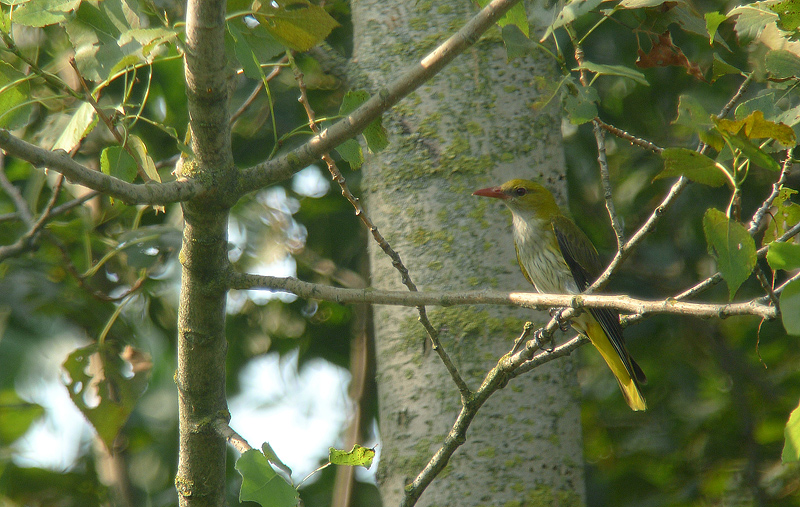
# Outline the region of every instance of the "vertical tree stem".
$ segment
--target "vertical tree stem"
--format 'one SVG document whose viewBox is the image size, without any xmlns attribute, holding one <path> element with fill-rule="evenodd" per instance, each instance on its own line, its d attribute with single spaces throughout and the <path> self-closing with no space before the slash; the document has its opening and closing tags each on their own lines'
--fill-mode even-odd
<svg viewBox="0 0 800 507">
<path fill-rule="evenodd" d="M 237 183 L 231 150 L 228 75 L 224 47 L 226 1 L 222 0 L 189 0 L 186 19 L 186 47 L 185 70 L 193 158 L 182 165 L 182 176 L 199 180 L 206 190 L 182 205 L 185 222 L 181 254 L 182 276 L 178 323 L 178 368 L 175 378 L 179 392 L 179 459 L 176 485 L 181 506 L 225 506 L 226 442 L 215 430 L 213 424 L 220 419 L 229 420 L 225 395 L 225 360 L 227 345 L 225 334 L 225 309 L 227 290 L 223 282 L 229 269 L 227 254 L 227 232 L 229 207 L 234 200 L 232 189 Z"/>
</svg>

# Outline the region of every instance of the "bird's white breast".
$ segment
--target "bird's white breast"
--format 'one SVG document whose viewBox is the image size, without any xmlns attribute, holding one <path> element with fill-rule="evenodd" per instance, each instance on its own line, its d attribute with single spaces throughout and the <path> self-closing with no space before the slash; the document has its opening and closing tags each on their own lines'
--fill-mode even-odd
<svg viewBox="0 0 800 507">
<path fill-rule="evenodd" d="M 517 213 L 513 213 L 513 232 L 520 262 L 529 276 L 538 292 L 554 294 L 573 293 L 579 292 L 571 273 L 560 251 L 551 225 L 533 218 L 526 220 L 522 219 Z"/>
</svg>

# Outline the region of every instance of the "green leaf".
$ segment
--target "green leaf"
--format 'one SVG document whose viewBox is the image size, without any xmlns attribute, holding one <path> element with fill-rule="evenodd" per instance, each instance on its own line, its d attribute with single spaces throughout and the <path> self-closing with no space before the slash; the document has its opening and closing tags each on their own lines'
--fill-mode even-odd
<svg viewBox="0 0 800 507">
<path fill-rule="evenodd" d="M 133 182 L 137 175 L 137 166 L 135 161 L 126 150 L 118 146 L 111 146 L 104 149 L 101 154 L 100 160 L 102 172 L 127 182 Z"/>
<path fill-rule="evenodd" d="M 619 8 L 630 9 L 649 8 L 658 6 L 663 4 L 667 0 L 624 0 L 619 4 Z"/>
<path fill-rule="evenodd" d="M 378 119 L 370 123 L 364 130 L 362 134 L 366 142 L 367 146 L 372 153 L 378 153 L 387 147 L 389 143 L 388 136 L 385 129 L 382 124 L 381 118 Z"/>
<path fill-rule="evenodd" d="M 602 0 L 572 0 L 566 4 L 558 14 L 554 22 L 548 26 L 544 35 L 539 41 L 543 43 L 556 29 L 571 23 L 578 18 L 594 9 L 602 3 Z"/>
<path fill-rule="evenodd" d="M 143 141 L 137 135 L 130 135 L 127 139 L 127 144 L 132 147 L 138 158 L 137 162 L 141 165 L 146 175 L 152 180 L 157 182 L 161 182 L 160 176 L 151 157 L 148 155 L 147 148 Z"/>
<path fill-rule="evenodd" d="M 523 33 L 526 38 L 530 36 L 528 20 L 523 2 L 518 2 L 507 12 L 500 19 L 497 23 L 500 28 L 503 29 L 508 26 L 515 26 Z M 478 0 L 478 4 L 480 8 L 484 8 L 488 4 L 490 0 Z"/>
<path fill-rule="evenodd" d="M 299 496 L 297 490 L 273 470 L 264 454 L 256 449 L 251 449 L 242 454 L 236 462 L 235 467 L 242 477 L 242 483 L 239 495 L 239 502 L 250 501 L 256 502 L 265 507 L 289 507 L 299 505 Z"/>
<path fill-rule="evenodd" d="M 147 360 L 134 362 L 129 351 L 134 349 L 127 347 L 121 354 L 107 343 L 95 343 L 72 352 L 62 365 L 69 377 L 65 383 L 72 401 L 90 422 L 108 449 L 112 450 L 114 440 L 131 413 L 137 401 L 146 388 L 150 369 Z M 126 361 L 134 372 L 132 377 L 127 377 L 123 371 Z"/>
<path fill-rule="evenodd" d="M 765 117 L 773 117 L 779 114 L 779 110 L 776 105 L 778 101 L 773 90 L 763 92 L 748 100 L 744 101 L 735 108 L 734 117 L 738 120 L 742 120 L 746 118 L 756 111 L 761 111 Z"/>
<path fill-rule="evenodd" d="M 782 462 L 785 463 L 800 461 L 800 403 L 791 413 L 784 431 L 785 443 L 782 454 Z"/>
<path fill-rule="evenodd" d="M 716 36 L 718 28 L 722 22 L 724 22 L 727 18 L 727 16 L 718 12 L 707 12 L 704 16 L 706 23 L 706 29 L 708 33 L 709 37 L 709 44 L 712 45 Z"/>
<path fill-rule="evenodd" d="M 90 133 L 97 124 L 96 112 L 90 103 L 84 101 L 72 115 L 69 122 L 55 143 L 52 149 L 62 149 L 67 152 L 72 152 L 78 145 L 84 137 Z"/>
<path fill-rule="evenodd" d="M 771 242 L 766 258 L 768 263 L 773 270 L 794 270 L 800 268 L 800 244 L 794 244 L 782 242 Z"/>
<path fill-rule="evenodd" d="M 669 9 L 660 17 L 662 23 L 665 23 L 664 30 L 671 23 L 677 23 L 683 31 L 689 32 L 704 38 L 709 35 L 708 30 L 708 19 L 694 9 L 690 3 L 685 1 L 676 1 L 675 6 Z M 713 41 L 730 51 L 731 50 L 723 38 L 715 32 Z M 666 5 L 672 5 L 671 1 Z"/>
<path fill-rule="evenodd" d="M 728 12 L 728 18 L 737 17 L 734 28 L 740 38 L 753 39 L 757 38 L 768 24 L 778 21 L 779 17 L 770 7 L 771 1 L 760 1 L 737 7 Z"/>
<path fill-rule="evenodd" d="M 372 464 L 375 454 L 374 449 L 366 448 L 355 443 L 351 451 L 338 450 L 332 447 L 329 448 L 329 462 L 335 465 L 358 466 L 362 466 L 369 469 Z"/>
<path fill-rule="evenodd" d="M 741 135 L 735 136 L 727 136 L 726 139 L 752 163 L 763 168 L 776 172 L 780 171 L 781 167 L 775 159 L 756 145 Z"/>
<path fill-rule="evenodd" d="M 227 24 L 227 30 L 226 39 L 230 38 L 235 57 L 247 77 L 256 80 L 262 80 L 262 71 L 253 50 L 235 22 L 229 21 Z"/>
<path fill-rule="evenodd" d="M 649 83 L 646 79 L 643 73 L 627 67 L 619 65 L 609 65 L 597 64 L 586 60 L 579 68 L 573 70 L 583 69 L 594 73 L 598 75 L 608 75 L 625 77 L 645 86 L 649 86 Z"/>
<path fill-rule="evenodd" d="M 19 397 L 13 387 L 0 392 L 0 445 L 6 447 L 25 434 L 31 425 L 45 413 L 44 408 L 37 404 L 28 402 Z"/>
<path fill-rule="evenodd" d="M 726 62 L 716 53 L 714 53 L 713 61 L 712 66 L 712 74 L 711 81 L 712 83 L 721 77 L 726 75 L 739 74 L 744 74 L 741 70 Z"/>
<path fill-rule="evenodd" d="M 796 31 L 800 25 L 800 2 L 797 0 L 784 0 L 777 3 L 771 4 L 770 7 L 773 11 L 777 13 L 779 17 L 778 24 L 778 28 L 791 32 Z"/>
<path fill-rule="evenodd" d="M 354 139 L 349 139 L 344 142 L 335 148 L 335 151 L 347 162 L 348 162 L 352 170 L 358 170 L 363 164 L 363 153 L 360 144 Z"/>
<path fill-rule="evenodd" d="M 10 34 L 11 30 L 11 20 L 8 14 L 4 10 L 0 9 L 0 32 L 7 33 L 5 34 Z"/>
<path fill-rule="evenodd" d="M 57 24 L 67 19 L 69 13 L 77 8 L 80 4 L 80 0 L 31 0 L 23 4 L 13 12 L 13 22 L 21 25 L 33 27 L 42 27 Z"/>
<path fill-rule="evenodd" d="M 703 132 L 714 125 L 710 114 L 699 100 L 690 95 L 680 95 L 677 110 L 677 117 L 671 124 L 684 126 L 689 128 L 696 133 Z"/>
<path fill-rule="evenodd" d="M 30 100 L 30 85 L 27 76 L 17 70 L 10 64 L 0 61 L 0 128 L 15 130 L 28 124 L 33 110 Z"/>
<path fill-rule="evenodd" d="M 332 30 L 339 25 L 322 7 L 312 4 L 307 0 L 255 0 L 253 9 L 257 11 L 256 19 L 281 43 L 290 49 L 305 52 L 325 40 Z M 274 7 L 276 3 L 278 7 Z"/>
<path fill-rule="evenodd" d="M 782 323 L 787 333 L 788 334 L 797 336 L 800 335 L 800 280 L 795 280 L 784 287 L 781 293 L 779 301 L 781 309 Z"/>
<path fill-rule="evenodd" d="M 388 144 L 388 137 L 382 123 L 382 116 L 371 122 L 362 133 L 371 152 L 376 153 L 384 149 Z M 339 116 L 346 116 L 356 109 L 369 99 L 369 94 L 363 90 L 350 90 L 345 95 L 342 100 L 339 111 Z M 352 155 L 352 151 L 356 148 L 352 145 L 343 149 L 346 151 L 351 150 L 347 155 Z M 353 160 L 357 161 L 359 157 L 354 156 Z M 339 152 L 345 159 L 349 161 L 341 152 Z M 358 163 L 359 168 L 361 163 Z"/>
<path fill-rule="evenodd" d="M 773 242 L 779 238 L 787 232 L 789 228 L 800 222 L 800 205 L 791 202 L 791 196 L 797 193 L 797 191 L 783 186 L 780 191 L 778 196 L 773 203 L 772 220 L 769 221 L 763 239 L 763 244 Z"/>
<path fill-rule="evenodd" d="M 142 45 L 132 36 L 131 31 L 141 29 L 138 13 L 133 10 L 126 0 L 83 0 L 73 17 L 65 25 L 68 37 L 75 51 L 75 57 L 78 68 L 84 78 L 96 82 L 102 82 L 108 79 L 117 71 L 135 63 L 147 61 L 144 55 Z"/>
<path fill-rule="evenodd" d="M 349 90 L 345 95 L 342 100 L 339 110 L 339 116 L 345 116 L 349 114 L 369 99 L 369 93 L 364 90 Z"/>
<path fill-rule="evenodd" d="M 706 211 L 703 220 L 703 228 L 708 245 L 709 253 L 716 258 L 718 268 L 723 278 L 727 283 L 731 300 L 740 286 L 750 275 L 755 267 L 756 259 L 756 250 L 754 241 L 744 226 L 738 222 L 732 221 L 721 211 L 711 208 Z"/>
<path fill-rule="evenodd" d="M 595 88 L 578 85 L 576 86 L 570 86 L 566 88 L 569 91 L 565 94 L 564 101 L 564 107 L 571 123 L 578 125 L 592 121 L 598 114 L 596 103 L 599 101 L 599 96 Z"/>
<path fill-rule="evenodd" d="M 506 48 L 507 56 L 509 62 L 515 58 L 529 55 L 537 47 L 535 43 L 528 38 L 516 25 L 510 24 L 503 27 L 501 31 L 502 37 Z"/>
<path fill-rule="evenodd" d="M 765 67 L 772 77 L 776 79 L 785 79 L 800 76 L 800 57 L 789 51 L 781 49 L 779 50 L 771 50 L 765 56 Z"/>
<path fill-rule="evenodd" d="M 722 170 L 714 160 L 693 150 L 682 148 L 668 148 L 661 151 L 661 156 L 664 161 L 664 169 L 653 180 L 684 176 L 692 181 L 714 187 L 722 186 L 728 179 Z"/>
</svg>

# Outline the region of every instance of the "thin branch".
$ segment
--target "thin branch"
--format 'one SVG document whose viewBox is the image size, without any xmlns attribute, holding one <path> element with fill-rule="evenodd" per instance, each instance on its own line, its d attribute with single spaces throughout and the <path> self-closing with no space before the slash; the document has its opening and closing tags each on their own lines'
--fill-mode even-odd
<svg viewBox="0 0 800 507">
<path fill-rule="evenodd" d="M 597 148 L 597 160 L 599 166 L 605 204 L 607 209 L 611 225 L 616 237 L 618 250 L 622 248 L 625 242 L 624 235 L 624 231 L 615 208 L 610 180 L 608 163 L 606 154 L 605 137 L 597 117 L 592 122 L 594 135 Z M 574 56 L 579 68 L 579 77 L 581 84 L 585 87 L 590 86 L 586 74 L 584 67 L 584 52 L 580 43 L 575 39 L 573 30 L 570 26 L 567 30 L 573 43 L 574 49 Z"/>
<path fill-rule="evenodd" d="M 4 154 L 0 151 L 0 185 L 13 202 L 15 207 L 17 210 L 16 214 L 27 226 L 31 227 L 34 222 L 33 216 L 27 202 L 17 188 L 8 178 L 5 172 L 5 159 Z"/>
<path fill-rule="evenodd" d="M 381 290 L 372 288 L 360 289 L 349 289 L 305 282 L 292 277 L 275 277 L 262 275 L 231 273 L 229 280 L 229 289 L 248 290 L 258 289 L 289 292 L 303 298 L 325 300 L 344 304 L 353 303 L 416 307 L 425 305 L 446 306 L 487 304 L 524 307 L 533 309 L 566 308 L 576 310 L 583 308 L 608 308 L 630 313 L 653 314 L 673 314 L 688 315 L 700 318 L 722 318 L 735 315 L 750 315 L 768 319 L 776 318 L 777 312 L 774 307 L 764 305 L 755 300 L 749 302 L 720 304 L 680 302 L 673 299 L 659 300 L 641 300 L 622 295 L 561 295 L 521 292 L 475 291 L 462 291 L 450 292 L 438 291 L 414 292 Z M 564 318 L 572 316 L 565 312 Z"/>
<path fill-rule="evenodd" d="M 20 215 L 24 217 L 27 215 L 29 219 L 25 221 L 29 228 L 16 242 L 10 245 L 0 247 L 0 262 L 6 259 L 23 253 L 24 252 L 35 249 L 42 229 L 50 219 L 52 211 L 60 193 L 63 182 L 63 176 L 59 175 L 58 181 L 52 190 L 51 198 L 39 218 L 34 222 L 26 203 L 22 200 L 19 210 Z M 6 188 L 7 191 L 17 192 L 19 200 L 23 198 L 7 178 L 0 164 L 0 182 L 4 188 L 8 185 L 12 188 Z M 0 152 L 0 162 L 2 162 L 2 155 Z"/>
<path fill-rule="evenodd" d="M 661 217 L 682 192 L 689 182 L 685 177 L 680 177 L 673 185 L 667 195 L 646 221 L 615 255 L 605 270 L 586 291 L 587 293 L 602 288 L 639 243 L 654 229 Z M 731 99 L 721 110 L 717 118 L 724 118 L 733 107 L 744 94 L 752 80 L 752 75 L 750 73 L 740 85 L 737 91 Z M 698 152 L 703 153 L 707 147 L 703 142 L 697 148 Z"/>
<path fill-rule="evenodd" d="M 260 93 L 265 87 L 265 83 L 267 83 L 274 79 L 280 73 L 284 66 L 288 61 L 288 57 L 283 57 L 263 80 L 258 83 L 249 96 L 235 113 L 230 117 L 230 124 L 233 125 L 238 119 L 252 104 Z"/>
<path fill-rule="evenodd" d="M 749 224 L 748 231 L 751 235 L 755 234 L 761 227 L 762 223 L 775 200 L 777 198 L 787 179 L 789 171 L 793 164 L 792 149 L 790 148 L 786 150 L 786 154 L 780 175 L 777 181 L 773 184 L 771 193 L 764 201 L 757 211 L 754 214 Z"/>
<path fill-rule="evenodd" d="M 54 89 L 65 92 L 78 99 L 82 98 L 81 94 L 67 85 L 64 81 L 54 74 L 44 71 L 37 63 L 26 56 L 16 45 L 11 35 L 4 31 L 0 31 L 0 35 L 9 50 L 16 56 L 30 67 L 33 72 L 42 78 Z"/>
<path fill-rule="evenodd" d="M 417 287 L 411 278 L 410 274 L 399 255 L 384 238 L 374 223 L 368 216 L 357 198 L 351 192 L 344 177 L 330 154 L 326 152 L 321 155 L 333 179 L 340 187 L 342 194 L 355 209 L 355 213 L 387 256 L 391 259 L 393 265 L 400 273 L 402 282 L 411 292 L 417 292 Z M 471 396 L 471 391 L 452 360 L 441 344 L 438 338 L 438 333 L 429 320 L 424 306 L 421 305 L 417 307 L 420 322 L 430 338 L 433 349 L 438 355 L 460 392 L 462 400 Z M 315 134 L 319 134 L 319 129 L 314 112 L 309 102 L 303 75 L 291 54 L 287 50 L 287 58 L 293 71 L 301 93 L 300 100 L 306 111 L 310 127 Z"/>
<path fill-rule="evenodd" d="M 410 93 L 429 80 L 457 56 L 477 41 L 483 33 L 494 25 L 518 0 L 493 0 L 465 24 L 461 29 L 419 62 L 407 70 L 346 117 L 312 138 L 302 146 L 279 157 L 241 171 L 240 176 L 240 192 L 248 193 L 278 181 L 285 180 L 338 145 L 361 132 L 373 121 Z"/>
<path fill-rule="evenodd" d="M 647 150 L 651 151 L 656 154 L 660 154 L 664 149 L 649 141 L 635 136 L 627 132 L 612 125 L 606 123 L 598 117 L 594 119 L 595 123 L 601 128 L 609 132 L 615 136 L 630 142 L 631 145 L 635 145 Z"/>
<path fill-rule="evenodd" d="M 7 154 L 29 162 L 36 167 L 44 167 L 63 174 L 69 181 L 97 191 L 130 204 L 160 205 L 189 200 L 202 192 L 204 187 L 197 180 L 180 180 L 164 183 L 133 184 L 88 168 L 76 162 L 63 150 L 49 151 L 12 136 L 7 129 L 0 129 L 0 146 Z"/>
</svg>

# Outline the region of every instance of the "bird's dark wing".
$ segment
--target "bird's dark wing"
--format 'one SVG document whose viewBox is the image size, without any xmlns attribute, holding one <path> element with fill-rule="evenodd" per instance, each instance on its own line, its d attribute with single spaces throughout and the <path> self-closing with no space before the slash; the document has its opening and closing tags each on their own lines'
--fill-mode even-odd
<svg viewBox="0 0 800 507">
<path fill-rule="evenodd" d="M 582 292 L 597 279 L 602 269 L 602 263 L 590 240 L 585 235 L 570 219 L 562 215 L 553 218 L 552 225 L 560 250 L 570 270 L 578 289 Z M 624 340 L 623 331 L 619 321 L 619 314 L 615 310 L 600 308 L 590 308 L 589 312 L 600 324 L 623 363 L 630 376 L 636 381 L 642 383 L 646 383 L 646 377 L 641 369 L 627 351 Z M 580 237 L 568 237 L 569 233 Z"/>
</svg>

